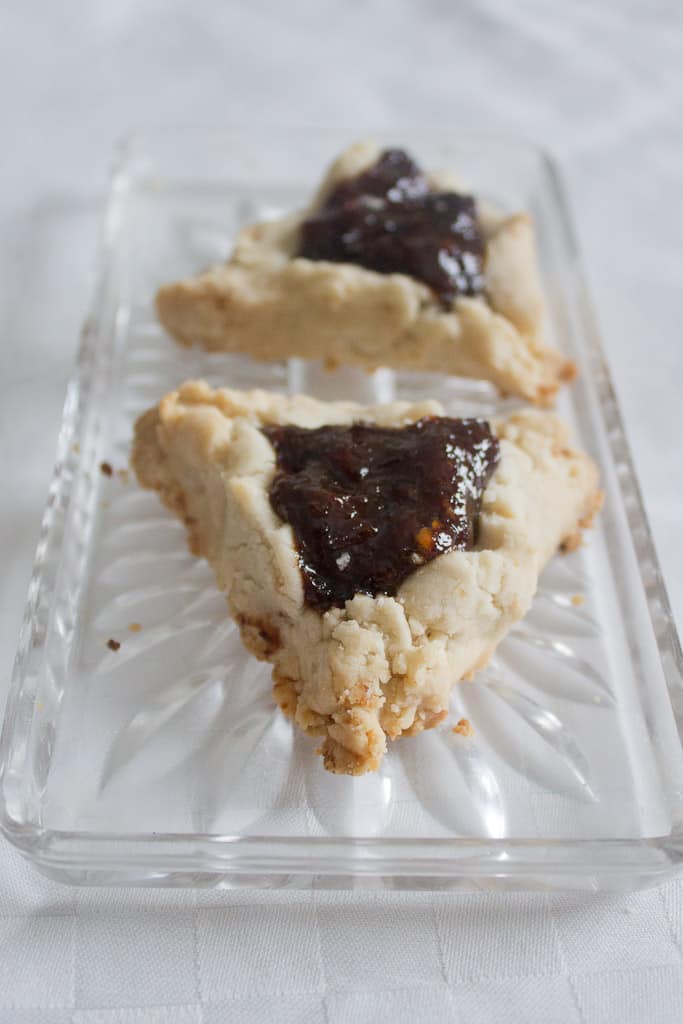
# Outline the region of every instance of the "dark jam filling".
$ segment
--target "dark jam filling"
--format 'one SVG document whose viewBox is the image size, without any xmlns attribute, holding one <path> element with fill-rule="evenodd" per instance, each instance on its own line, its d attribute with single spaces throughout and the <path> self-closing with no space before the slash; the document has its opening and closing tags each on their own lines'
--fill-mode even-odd
<svg viewBox="0 0 683 1024">
<path fill-rule="evenodd" d="M 476 542 L 482 494 L 499 458 L 499 443 L 485 420 L 430 417 L 400 428 L 382 428 L 361 423 L 308 429 L 291 426 L 272 426 L 262 429 L 276 451 L 277 470 L 268 493 L 275 513 L 292 527 L 300 560 L 306 603 L 320 610 L 342 605 L 356 593 L 394 595 L 404 579 L 420 565 L 447 551 L 471 549 Z"/>
<path fill-rule="evenodd" d="M 474 296 L 484 288 L 484 241 L 479 227 L 474 198 L 453 192 L 431 192 L 422 171 L 403 150 L 386 150 L 373 166 L 356 176 L 341 182 L 331 192 L 322 208 L 301 223 L 299 255 L 307 259 L 354 263 L 380 273 L 403 273 L 428 284 L 445 307 L 449 307 L 457 296 Z"/>
</svg>

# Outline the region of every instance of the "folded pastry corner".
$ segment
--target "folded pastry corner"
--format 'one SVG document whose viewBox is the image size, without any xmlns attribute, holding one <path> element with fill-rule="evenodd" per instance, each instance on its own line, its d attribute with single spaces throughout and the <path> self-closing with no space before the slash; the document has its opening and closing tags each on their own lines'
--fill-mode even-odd
<svg viewBox="0 0 683 1024">
<path fill-rule="evenodd" d="M 388 741 L 435 726 L 447 715 L 450 687 L 485 664 L 504 634 L 528 611 L 542 566 L 561 545 L 575 543 L 599 506 L 598 474 L 592 459 L 569 446 L 567 427 L 553 414 L 529 410 L 497 422 L 447 417 L 435 401 L 369 406 L 210 387 L 202 382 L 187 382 L 138 419 L 131 461 L 141 484 L 157 491 L 166 505 L 186 523 L 191 551 L 208 559 L 249 650 L 272 663 L 276 703 L 306 732 L 321 735 L 324 766 L 333 772 L 359 774 L 379 768 Z"/>
<path fill-rule="evenodd" d="M 502 393 L 515 394 L 540 405 L 551 404 L 561 383 L 573 379 L 575 365 L 543 341 L 543 301 L 537 265 L 533 224 L 528 213 L 505 214 L 464 192 L 450 173 L 425 174 L 403 150 L 382 150 L 374 143 L 357 143 L 335 160 L 308 209 L 241 229 L 229 261 L 194 277 L 163 286 L 156 295 L 159 321 L 181 344 L 199 344 L 208 350 L 239 351 L 261 360 L 280 360 L 291 356 L 357 365 L 372 371 L 381 365 L 490 380 Z"/>
</svg>

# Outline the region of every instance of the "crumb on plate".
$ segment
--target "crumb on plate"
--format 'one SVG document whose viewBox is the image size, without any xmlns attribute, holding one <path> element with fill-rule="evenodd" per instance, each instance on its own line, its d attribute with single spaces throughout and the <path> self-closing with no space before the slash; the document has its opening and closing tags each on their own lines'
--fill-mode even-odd
<svg viewBox="0 0 683 1024">
<path fill-rule="evenodd" d="M 472 736 L 474 732 L 473 728 L 469 720 L 462 717 L 452 729 L 453 733 L 468 737 Z"/>
</svg>

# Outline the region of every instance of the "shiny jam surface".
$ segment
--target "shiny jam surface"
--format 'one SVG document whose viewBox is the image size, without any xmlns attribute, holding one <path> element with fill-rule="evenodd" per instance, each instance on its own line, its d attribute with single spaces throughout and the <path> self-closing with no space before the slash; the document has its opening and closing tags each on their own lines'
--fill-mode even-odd
<svg viewBox="0 0 683 1024">
<path fill-rule="evenodd" d="M 307 604 L 320 610 L 342 605 L 357 593 L 394 595 L 404 579 L 420 565 L 447 551 L 471 549 L 475 545 L 482 494 L 499 458 L 499 443 L 485 420 L 429 417 L 397 429 L 358 423 L 348 426 L 326 426 L 314 429 L 275 425 L 262 428 L 276 452 L 277 469 L 268 494 L 275 513 L 292 527 L 299 556 Z"/>
<path fill-rule="evenodd" d="M 484 288 L 484 242 L 479 226 L 474 198 L 454 192 L 431 192 L 423 172 L 403 150 L 393 149 L 384 151 L 376 163 L 356 176 L 341 182 L 333 189 L 323 206 L 301 224 L 299 255 L 307 259 L 354 263 L 381 273 L 402 273 L 420 280 L 431 288 L 444 307 L 449 307 L 458 295 L 478 295 Z"/>
</svg>

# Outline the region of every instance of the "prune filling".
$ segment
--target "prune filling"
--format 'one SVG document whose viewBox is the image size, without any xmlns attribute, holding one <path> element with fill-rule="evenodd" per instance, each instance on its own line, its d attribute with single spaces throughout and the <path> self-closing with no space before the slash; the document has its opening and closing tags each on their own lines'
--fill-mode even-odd
<svg viewBox="0 0 683 1024">
<path fill-rule="evenodd" d="M 483 290 L 485 246 L 473 197 L 455 192 L 432 192 L 422 171 L 406 153 L 398 148 L 383 151 L 376 163 L 356 176 L 342 181 L 332 190 L 322 207 L 301 223 L 298 255 L 307 259 L 354 263 L 380 273 L 404 273 L 427 284 L 445 308 L 450 307 L 457 296 L 475 296 Z"/>
<path fill-rule="evenodd" d="M 476 544 L 482 494 L 499 458 L 499 443 L 486 420 L 428 417 L 399 428 L 384 428 L 360 422 L 347 426 L 325 426 L 314 429 L 277 425 L 262 428 L 275 451 L 277 469 L 269 489 L 270 504 L 278 517 L 293 528 L 307 605 L 322 611 L 341 606 L 357 593 L 395 595 L 403 580 L 421 565 L 446 552 L 471 549 Z"/>
</svg>

